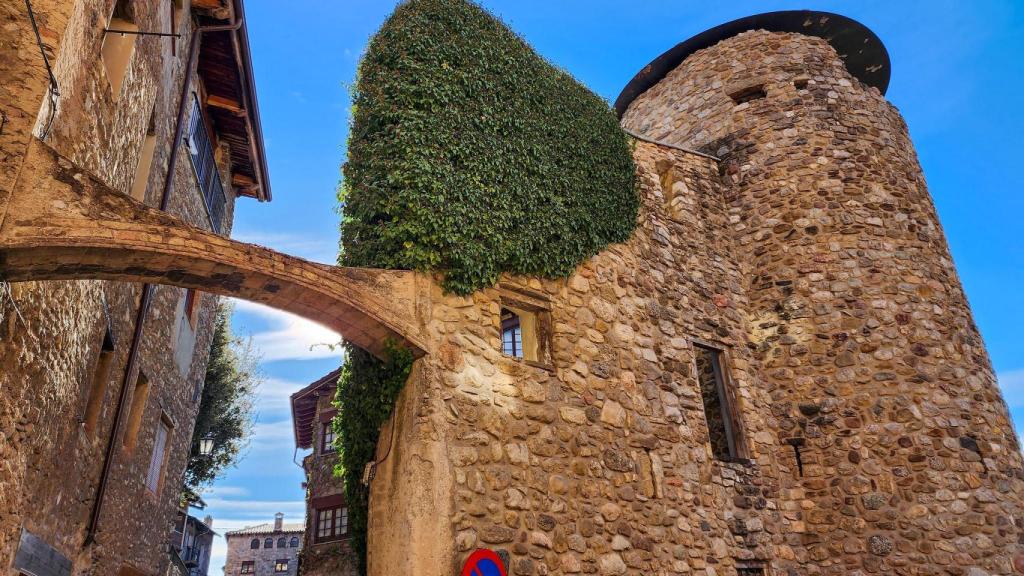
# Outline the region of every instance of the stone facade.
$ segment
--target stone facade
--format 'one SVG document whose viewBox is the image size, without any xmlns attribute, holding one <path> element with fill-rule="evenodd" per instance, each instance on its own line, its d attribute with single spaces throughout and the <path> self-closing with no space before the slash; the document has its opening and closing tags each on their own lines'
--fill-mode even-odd
<svg viewBox="0 0 1024 576">
<path fill-rule="evenodd" d="M 252 574 L 256 576 L 296 576 L 303 543 L 304 525 L 300 523 L 283 523 L 283 514 L 277 513 L 274 522 L 245 528 L 225 533 L 227 553 L 224 575 Z"/>
<path fill-rule="evenodd" d="M 356 576 L 358 572 L 357 564 L 349 543 L 348 514 L 342 478 L 333 475 L 338 459 L 332 440 L 332 421 L 337 413 L 333 401 L 341 369 L 331 372 L 291 396 L 292 415 L 297 448 L 301 450 L 313 450 L 302 460 L 305 473 L 306 511 L 304 545 L 299 566 L 299 576 Z"/>
<path fill-rule="evenodd" d="M 693 54 L 627 108 L 623 126 L 663 143 L 635 144 L 642 206 L 638 229 L 630 240 L 590 258 L 567 280 L 503 277 L 499 286 L 467 297 L 423 293 L 417 310 L 432 353 L 418 361 L 381 440 L 371 492 L 369 574 L 455 574 L 470 551 L 481 546 L 505 553 L 510 574 L 811 574 L 1004 575 L 1022 570 L 1023 472 L 1018 442 L 958 279 L 903 121 L 879 92 L 853 77 L 827 41 L 799 34 L 753 31 L 732 36 Z M 737 457 L 716 459 L 700 387 L 696 352 L 704 346 L 718 349 L 733 411 Z M 499 313 L 505 299 L 531 302 L 537 313 L 550 315 L 552 362 L 547 365 L 502 355 Z M 764 96 L 738 102 L 729 95 L 758 93 Z"/>
<path fill-rule="evenodd" d="M 217 304 L 217 297 L 170 286 L 154 287 L 148 309 L 141 313 L 144 288 L 138 284 L 90 280 L 4 284 L 0 337 L 0 495 L 0 574 L 150 575 L 164 573 L 168 566 L 166 543 L 179 502 L 180 486 L 202 385 Z M 196 18 L 214 19 L 213 13 L 189 10 L 188 3 L 135 0 L 127 7 L 138 30 L 181 33 L 179 38 L 128 35 L 124 80 L 118 83 L 104 63 L 104 30 L 116 12 L 114 0 L 33 0 L 31 7 L 59 96 L 50 99 L 49 79 L 25 2 L 5 2 L 0 8 L 4 36 L 0 48 L 0 98 L 7 121 L 0 137 L 4 157 L 0 183 L 5 218 L 15 218 L 5 210 L 18 177 L 40 167 L 26 164 L 32 150 L 47 148 L 75 165 L 79 179 L 92 179 L 127 196 L 133 193 L 150 207 L 160 207 L 167 173 L 173 185 L 165 211 L 193 226 L 226 234 L 230 230 L 235 196 L 232 174 L 237 173 L 228 144 L 215 144 L 214 156 L 225 195 L 218 221 L 213 223 L 186 150 L 168 171 L 182 85 L 188 74 L 195 90 L 203 93 L 205 79 L 186 66 Z M 105 475 L 107 479 L 101 507 L 97 495 Z M 227 133 L 213 125 L 215 143 Z M 136 341 L 136 327 L 141 317 L 144 328 Z M 137 354 L 130 360 L 132 344 L 137 341 Z M 138 168 L 152 159 L 149 171 Z"/>
</svg>

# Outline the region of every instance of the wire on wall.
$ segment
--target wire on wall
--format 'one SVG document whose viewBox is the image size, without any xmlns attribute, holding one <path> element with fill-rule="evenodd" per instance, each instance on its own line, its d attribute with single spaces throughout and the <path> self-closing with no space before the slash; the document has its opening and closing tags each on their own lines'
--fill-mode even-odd
<svg viewBox="0 0 1024 576">
<path fill-rule="evenodd" d="M 43 43 L 30 0 L 25 0 L 26 7 L 28 11 L 29 18 L 34 31 L 38 46 L 48 74 L 49 80 L 49 112 L 47 122 L 42 134 L 42 139 L 46 138 L 52 125 L 56 111 L 57 101 L 60 95 L 59 88 Z"/>
</svg>

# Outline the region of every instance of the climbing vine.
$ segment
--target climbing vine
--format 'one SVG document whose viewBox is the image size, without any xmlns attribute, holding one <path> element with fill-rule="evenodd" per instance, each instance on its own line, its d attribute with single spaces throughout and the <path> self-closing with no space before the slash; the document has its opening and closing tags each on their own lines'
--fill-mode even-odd
<svg viewBox="0 0 1024 576">
<path fill-rule="evenodd" d="M 494 284 L 502 272 L 547 277 L 568 276 L 580 263 L 612 243 L 626 240 L 635 227 L 639 203 L 635 185 L 635 169 L 629 144 L 608 104 L 566 73 L 548 63 L 497 18 L 467 0 L 409 0 L 400 5 L 371 40 L 359 68 L 343 183 L 338 190 L 342 216 L 340 265 L 440 272 L 445 290 L 463 295 Z M 349 344 L 336 399 L 340 411 L 335 423 L 341 460 L 337 471 L 345 480 L 353 545 L 365 574 L 367 494 L 361 482 L 364 465 L 374 458 L 380 427 L 386 420 L 409 373 L 412 357 L 394 346 L 382 361 Z"/>
</svg>

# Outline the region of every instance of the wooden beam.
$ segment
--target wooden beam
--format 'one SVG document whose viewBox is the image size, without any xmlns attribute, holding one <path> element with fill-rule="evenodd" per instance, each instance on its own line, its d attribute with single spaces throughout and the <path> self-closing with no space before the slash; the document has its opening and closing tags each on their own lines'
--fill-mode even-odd
<svg viewBox="0 0 1024 576">
<path fill-rule="evenodd" d="M 215 95 L 208 95 L 206 101 L 207 105 L 213 107 L 227 110 L 232 112 L 237 115 L 245 115 L 246 112 L 242 104 L 236 100 L 226 97 Z"/>
<path fill-rule="evenodd" d="M 213 10 L 220 9 L 224 7 L 221 0 L 192 0 L 191 4 L 193 8 L 196 8 L 208 10 Z"/>
<path fill-rule="evenodd" d="M 252 177 L 243 174 L 237 173 L 232 173 L 232 185 L 238 187 L 248 187 L 255 186 L 256 182 Z"/>
</svg>

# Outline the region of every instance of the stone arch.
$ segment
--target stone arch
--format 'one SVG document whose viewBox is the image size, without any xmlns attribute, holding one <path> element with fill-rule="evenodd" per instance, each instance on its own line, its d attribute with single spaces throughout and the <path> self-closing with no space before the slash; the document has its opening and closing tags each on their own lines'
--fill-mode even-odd
<svg viewBox="0 0 1024 576">
<path fill-rule="evenodd" d="M 340 332 L 345 339 L 380 356 L 389 338 L 421 355 L 426 351 L 415 316 L 417 287 L 425 287 L 428 280 L 413 272 L 340 267 L 318 264 L 255 245 L 242 243 L 186 225 L 178 219 L 148 207 L 101 184 L 35 139 L 11 195 L 0 199 L 0 280 L 13 281 L 75 279 L 103 279 L 173 285 L 257 302 L 305 317 Z"/>
</svg>

